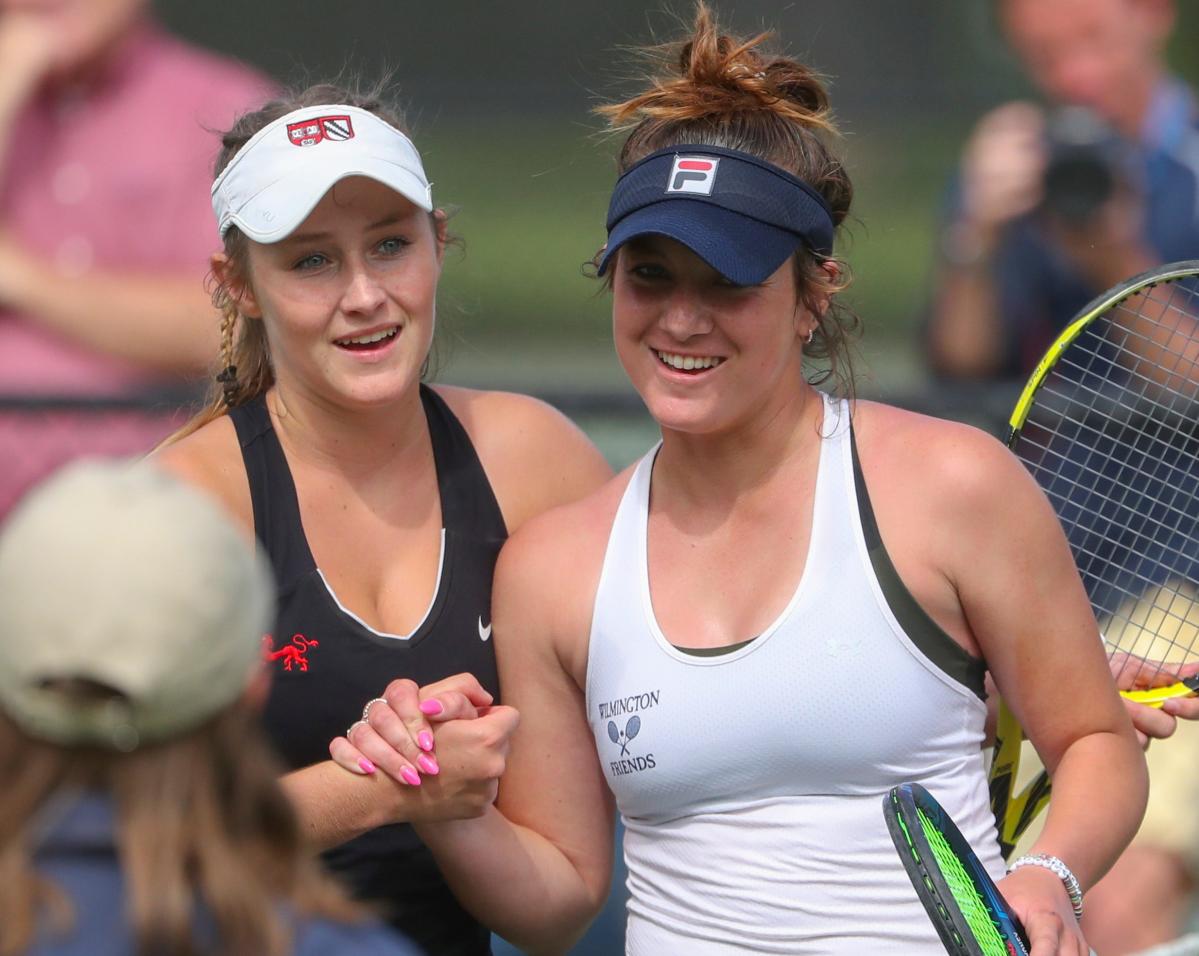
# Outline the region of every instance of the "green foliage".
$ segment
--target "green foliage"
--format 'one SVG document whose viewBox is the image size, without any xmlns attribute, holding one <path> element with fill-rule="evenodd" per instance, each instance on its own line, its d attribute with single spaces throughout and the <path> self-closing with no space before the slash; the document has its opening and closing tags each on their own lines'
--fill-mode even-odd
<svg viewBox="0 0 1199 956">
<path fill-rule="evenodd" d="M 608 328 L 608 301 L 598 280 L 584 276 L 583 265 L 602 246 L 608 194 L 616 176 L 604 146 L 589 138 L 586 130 L 565 120 L 533 122 L 523 126 L 508 119 L 493 126 L 474 124 L 468 129 L 447 125 L 421 141 L 437 204 L 454 209 L 450 230 L 465 241 L 465 252 L 449 252 L 442 280 L 441 311 L 454 330 L 469 341 L 479 338 L 583 338 Z"/>
</svg>

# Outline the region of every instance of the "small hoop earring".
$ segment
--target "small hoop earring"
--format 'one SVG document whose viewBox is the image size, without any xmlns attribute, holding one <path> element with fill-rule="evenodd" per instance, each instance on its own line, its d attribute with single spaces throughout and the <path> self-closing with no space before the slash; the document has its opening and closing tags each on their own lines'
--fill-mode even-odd
<svg viewBox="0 0 1199 956">
<path fill-rule="evenodd" d="M 804 341 L 807 346 L 812 344 L 815 332 L 815 326 L 809 329 Z"/>
</svg>

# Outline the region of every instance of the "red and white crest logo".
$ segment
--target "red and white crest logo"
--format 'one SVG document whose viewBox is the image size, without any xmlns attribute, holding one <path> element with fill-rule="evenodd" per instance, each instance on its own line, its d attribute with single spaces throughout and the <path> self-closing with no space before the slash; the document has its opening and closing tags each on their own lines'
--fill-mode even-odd
<svg viewBox="0 0 1199 956">
<path fill-rule="evenodd" d="M 287 128 L 289 140 L 295 146 L 313 146 L 325 140 L 336 141 L 347 140 L 354 137 L 354 133 L 351 118 L 345 114 L 320 117 L 288 124 Z"/>
<path fill-rule="evenodd" d="M 701 156 L 676 156 L 666 189 L 667 193 L 685 193 L 705 195 L 711 195 L 714 188 L 719 159 Z"/>
</svg>

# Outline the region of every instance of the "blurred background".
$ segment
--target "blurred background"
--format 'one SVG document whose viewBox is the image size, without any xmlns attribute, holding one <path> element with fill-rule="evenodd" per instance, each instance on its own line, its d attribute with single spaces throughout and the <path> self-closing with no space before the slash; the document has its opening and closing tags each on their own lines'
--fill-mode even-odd
<svg viewBox="0 0 1199 956">
<path fill-rule="evenodd" d="M 629 48 L 678 34 L 678 19 L 689 7 L 619 0 L 594 5 L 535 0 L 504 4 L 256 1 L 252 4 L 197 5 L 186 0 L 156 0 L 158 16 L 182 36 L 256 66 L 287 84 L 350 74 L 393 76 L 440 203 L 456 210 L 452 227 L 465 241 L 465 252 L 451 254 L 441 285 L 439 375 L 442 381 L 541 392 L 576 415 L 618 464 L 632 459 L 654 434 L 638 417 L 610 345 L 607 297 L 581 268 L 603 242 L 603 224 L 618 142 L 605 137 L 591 108 L 635 89 L 638 65 Z M 1011 97 L 1033 93 L 1002 41 L 988 0 L 948 4 L 927 0 L 902 3 L 739 0 L 717 4 L 720 15 L 736 31 L 775 29 L 783 47 L 817 67 L 829 80 L 856 191 L 855 215 L 841 248 L 856 276 L 847 297 L 866 323 L 858 381 L 861 392 L 956 414 L 955 396 L 929 390 L 917 334 L 928 299 L 935 226 L 961 145 L 979 114 Z M 1199 8 L 1181 3 L 1169 61 L 1185 79 L 1199 76 Z M 964 414 L 988 426 L 1008 407 L 1009 391 L 971 404 Z"/>
<path fill-rule="evenodd" d="M 627 48 L 678 34 L 678 20 L 662 4 L 617 0 L 594 4 L 532 0 L 500 4 L 261 0 L 244 4 L 196 4 L 185 0 L 156 0 L 164 23 L 189 39 L 247 61 L 285 82 L 327 78 L 348 70 L 371 78 L 390 71 L 401 93 L 439 203 L 458 207 L 453 226 L 466 242 L 465 255 L 452 256 L 442 281 L 442 379 L 523 388 L 623 388 L 623 380 L 609 345 L 607 298 L 580 269 L 601 244 L 617 143 L 605 138 L 591 108 L 637 88 L 636 65 Z M 958 151 L 980 113 L 1031 88 L 998 35 L 988 0 L 883 2 L 863 0 L 773 2 L 740 0 L 715 4 L 728 26 L 745 33 L 774 27 L 784 48 L 817 67 L 831 81 L 833 102 L 845 136 L 844 150 L 857 191 L 856 214 L 843 249 L 857 276 L 848 296 L 865 322 L 863 386 L 867 391 L 915 388 L 924 379 L 916 333 L 928 291 L 934 224 Z M 1199 8 L 1183 2 L 1169 59 L 1187 80 L 1199 77 Z M 669 8 L 686 16 L 690 7 L 676 2 Z"/>
<path fill-rule="evenodd" d="M 653 436 L 610 348 L 608 297 L 582 267 L 600 246 L 617 142 L 605 136 L 591 109 L 637 89 L 639 65 L 631 48 L 678 35 L 690 5 L 611 0 L 601 5 L 530 0 L 506 4 L 419 4 L 373 0 L 257 0 L 253 3 L 197 4 L 184 0 L 153 0 L 151 10 L 169 31 L 200 47 L 235 58 L 287 86 L 356 74 L 369 82 L 389 75 L 406 110 L 439 204 L 454 211 L 452 225 L 465 249 L 451 252 L 441 285 L 437 378 L 445 382 L 537 392 L 579 419 L 617 466 L 641 453 Z M 1013 390 L 930 388 L 918 332 L 928 305 L 938 222 L 961 145 L 978 117 L 996 104 L 1033 91 L 1001 37 L 990 0 L 891 3 L 740 0 L 716 5 L 728 27 L 746 34 L 773 27 L 783 48 L 813 65 L 828 78 L 856 191 L 855 211 L 839 250 L 857 277 L 845 297 L 866 322 L 857 377 L 860 393 L 998 428 Z M 0 389 L 0 417 L 29 409 L 46 416 L 37 440 L 61 426 L 65 431 L 83 403 L 76 388 L 65 408 L 55 403 L 51 387 L 29 403 L 18 390 Z M 1180 3 L 1169 62 L 1185 80 L 1199 76 L 1199 9 Z M 129 413 L 123 409 L 95 427 L 117 429 Z M 17 494 L 0 494 L 0 515 Z M 141 404 L 124 391 L 116 405 Z"/>
</svg>

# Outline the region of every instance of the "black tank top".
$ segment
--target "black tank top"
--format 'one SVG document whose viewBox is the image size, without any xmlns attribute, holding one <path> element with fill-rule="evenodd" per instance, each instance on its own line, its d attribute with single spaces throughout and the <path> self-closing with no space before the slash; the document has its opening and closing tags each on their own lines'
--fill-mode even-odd
<svg viewBox="0 0 1199 956">
<path fill-rule="evenodd" d="M 438 394 L 421 385 L 421 397 L 431 436 L 444 526 L 440 568 L 435 595 L 423 621 L 410 636 L 385 635 L 368 627 L 340 605 L 316 566 L 304 532 L 292 475 L 262 397 L 231 411 L 249 480 L 256 533 L 271 560 L 278 583 L 278 609 L 274 632 L 263 641 L 274 679 L 264 718 L 267 731 L 289 769 L 295 769 L 328 759 L 328 743 L 357 720 L 366 701 L 381 694 L 390 680 L 403 676 L 423 685 L 458 672 L 470 672 L 498 698 L 498 680 L 490 636 L 491 587 L 495 560 L 507 533 L 500 509 L 467 433 Z M 359 898 L 382 906 L 385 918 L 435 956 L 476 956 L 490 953 L 489 933 L 463 910 L 452 895 L 429 852 L 409 825 L 389 825 L 369 832 L 326 853 L 325 860 Z"/>
</svg>

